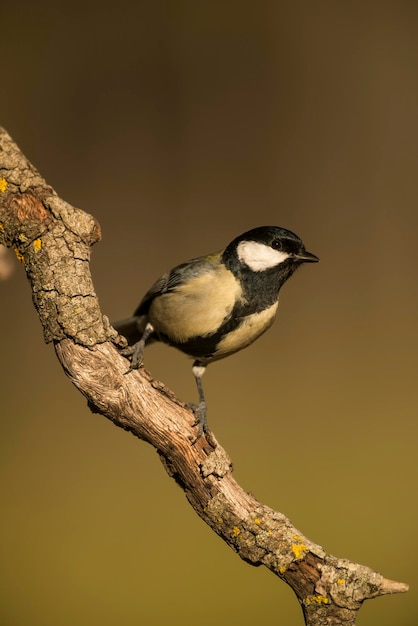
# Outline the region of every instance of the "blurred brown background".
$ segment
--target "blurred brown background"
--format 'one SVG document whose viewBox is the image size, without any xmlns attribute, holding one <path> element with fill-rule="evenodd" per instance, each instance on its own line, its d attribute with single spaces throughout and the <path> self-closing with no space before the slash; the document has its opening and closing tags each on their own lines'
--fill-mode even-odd
<svg viewBox="0 0 418 626">
<path fill-rule="evenodd" d="M 411 583 L 411 593 L 367 602 L 360 613 L 359 626 L 414 626 L 418 619 L 416 558 L 417 548 L 417 285 L 418 6 L 416 2 L 268 2 L 179 0 L 151 2 L 132 3 L 10 3 L 2 12 L 0 121 L 61 197 L 97 216 L 104 238 L 94 249 L 92 271 L 104 313 L 113 319 L 129 315 L 153 280 L 175 263 L 221 248 L 236 235 L 256 225 L 275 224 L 295 230 L 322 263 L 304 267 L 283 289 L 278 321 L 268 334 L 248 350 L 210 367 L 205 377 L 210 424 L 234 460 L 236 479 L 266 503 L 286 513 L 299 529 L 334 554 L 367 564 L 391 578 Z M 246 566 L 195 516 L 178 487 L 166 475 L 153 449 L 91 412 L 60 370 L 51 346 L 44 345 L 24 274 L 17 263 L 11 279 L 0 283 L 2 343 L 1 360 L 1 551 L 0 622 L 6 626 L 103 626 L 279 623 L 302 626 L 302 615 L 291 590 L 265 570 Z M 146 352 L 146 367 L 187 401 L 196 398 L 189 360 L 163 345 Z"/>
</svg>

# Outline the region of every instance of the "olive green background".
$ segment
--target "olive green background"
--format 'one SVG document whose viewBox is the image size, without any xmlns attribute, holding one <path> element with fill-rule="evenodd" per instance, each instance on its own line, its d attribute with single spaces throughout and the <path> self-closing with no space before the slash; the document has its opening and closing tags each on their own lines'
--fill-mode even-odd
<svg viewBox="0 0 418 626">
<path fill-rule="evenodd" d="M 103 239 L 93 250 L 92 273 L 103 310 L 112 320 L 129 315 L 153 280 L 176 263 L 221 248 L 239 233 L 257 225 L 274 224 L 294 230 L 322 263 L 303 267 L 283 288 L 277 323 L 258 343 L 242 353 L 208 368 L 204 379 L 211 427 L 233 458 L 237 480 L 264 502 L 288 515 L 298 528 L 333 554 L 367 564 L 390 578 L 412 584 L 409 594 L 368 601 L 359 613 L 359 626 L 414 626 L 418 622 L 417 576 L 417 417 L 418 51 L 416 2 L 352 2 L 142 1 L 135 3 L 10 3 L 2 9 L 0 45 L 1 73 L 0 121 L 61 197 L 95 215 L 103 228 Z M 201 522 L 161 465 L 153 449 L 89 411 L 84 400 L 62 373 L 51 346 L 44 345 L 24 273 L 17 262 L 12 278 L 0 283 L 1 365 L 1 557 L 0 622 L 6 626 L 252 625 L 256 622 L 302 626 L 302 614 L 292 591 L 265 569 L 248 567 Z M 146 367 L 186 401 L 196 398 L 189 360 L 165 346 L 152 346 L 145 352 Z"/>
</svg>

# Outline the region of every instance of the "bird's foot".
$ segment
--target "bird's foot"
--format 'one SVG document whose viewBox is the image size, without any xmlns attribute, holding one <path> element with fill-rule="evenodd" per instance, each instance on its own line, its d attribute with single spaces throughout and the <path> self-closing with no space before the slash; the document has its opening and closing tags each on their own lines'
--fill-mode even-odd
<svg viewBox="0 0 418 626">
<path fill-rule="evenodd" d="M 197 404 L 192 402 L 186 405 L 192 410 L 195 416 L 195 421 L 193 427 L 197 426 L 198 428 L 197 435 L 195 439 L 192 444 L 193 445 L 198 441 L 203 434 L 208 435 L 210 432 L 206 417 L 207 409 L 205 402 L 201 402 Z"/>
<path fill-rule="evenodd" d="M 154 329 L 151 323 L 147 322 L 145 329 L 142 335 L 141 339 L 131 346 L 126 347 L 120 351 L 121 355 L 127 357 L 127 358 L 131 357 L 131 361 L 129 369 L 126 374 L 134 370 L 139 368 L 142 363 L 143 359 L 143 353 L 147 340 L 154 331 Z"/>
<path fill-rule="evenodd" d="M 143 359 L 143 354 L 145 343 L 142 339 L 133 345 L 123 348 L 120 352 L 121 355 L 131 359 L 130 366 L 126 373 L 126 374 L 134 370 L 139 368 L 142 363 Z"/>
</svg>

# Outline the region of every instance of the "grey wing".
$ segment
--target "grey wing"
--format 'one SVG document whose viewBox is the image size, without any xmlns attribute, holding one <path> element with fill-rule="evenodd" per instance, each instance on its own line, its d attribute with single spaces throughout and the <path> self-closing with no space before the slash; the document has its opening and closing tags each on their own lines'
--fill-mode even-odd
<svg viewBox="0 0 418 626">
<path fill-rule="evenodd" d="M 158 279 L 147 292 L 142 299 L 135 312 L 134 316 L 142 315 L 147 313 L 151 303 L 154 298 L 162 294 L 172 291 L 178 286 L 184 283 L 202 273 L 213 271 L 214 266 L 220 260 L 220 252 L 209 256 L 199 257 L 178 265 Z"/>
</svg>

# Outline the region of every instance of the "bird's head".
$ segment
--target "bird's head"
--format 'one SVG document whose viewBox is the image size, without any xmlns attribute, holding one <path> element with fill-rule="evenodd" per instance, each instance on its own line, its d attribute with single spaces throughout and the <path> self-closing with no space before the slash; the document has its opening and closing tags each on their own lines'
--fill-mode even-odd
<svg viewBox="0 0 418 626">
<path fill-rule="evenodd" d="M 301 239 L 294 233 L 281 227 L 271 226 L 262 226 L 253 229 L 237 237 L 228 245 L 223 253 L 222 259 L 226 266 L 235 273 L 239 271 L 248 271 L 259 273 L 268 272 L 272 270 L 282 270 L 288 276 L 302 263 L 320 261 L 317 256 L 307 251 Z"/>
</svg>

